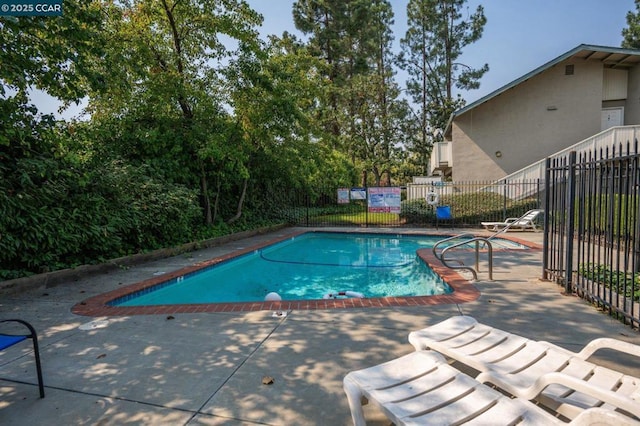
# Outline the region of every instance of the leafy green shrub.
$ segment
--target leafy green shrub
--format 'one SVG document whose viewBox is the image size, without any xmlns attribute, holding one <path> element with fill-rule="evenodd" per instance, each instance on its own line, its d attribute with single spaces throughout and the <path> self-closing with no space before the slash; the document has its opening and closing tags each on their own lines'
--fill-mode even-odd
<svg viewBox="0 0 640 426">
<path fill-rule="evenodd" d="M 435 221 L 435 213 L 433 208 L 427 204 L 425 199 L 416 199 L 412 200 L 405 200 L 401 202 L 401 210 L 400 217 L 407 223 L 422 223 Z"/>
<path fill-rule="evenodd" d="M 587 279 L 599 284 L 604 285 L 606 288 L 611 289 L 615 292 L 629 298 L 640 303 L 640 274 L 614 270 L 611 269 L 605 265 L 592 263 L 579 265 L 578 273 Z"/>
<path fill-rule="evenodd" d="M 77 163 L 42 156 L 34 158 L 17 158 L 12 167 L 5 162 L 0 164 L 0 265 L 0 280 L 103 261 L 107 259 L 190 241 L 201 215 L 195 194 L 181 186 L 157 182 L 145 174 L 142 168 L 138 169 L 115 162 L 106 164 L 95 170 L 84 171 Z"/>
<path fill-rule="evenodd" d="M 165 247 L 179 244 L 190 241 L 197 226 L 201 220 L 202 214 L 196 192 L 179 185 L 156 181 L 139 170 L 133 170 L 128 177 L 129 190 L 120 194 L 122 202 L 128 203 L 122 208 L 128 211 L 132 222 L 124 231 L 128 231 L 127 243 L 131 250 L 139 251 Z"/>
<path fill-rule="evenodd" d="M 633 235 L 635 231 L 636 217 L 636 213 L 640 207 L 640 201 L 635 195 L 619 194 L 602 194 L 600 195 L 586 196 L 576 199 L 577 206 L 575 219 L 577 223 L 581 214 L 584 218 L 585 226 L 590 232 L 597 233 L 611 233 L 616 236 Z"/>
</svg>

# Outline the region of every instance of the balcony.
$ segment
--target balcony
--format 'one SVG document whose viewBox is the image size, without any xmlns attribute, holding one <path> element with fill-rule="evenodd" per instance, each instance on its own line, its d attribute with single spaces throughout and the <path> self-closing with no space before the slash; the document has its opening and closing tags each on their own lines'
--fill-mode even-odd
<svg viewBox="0 0 640 426">
<path fill-rule="evenodd" d="M 434 144 L 430 159 L 430 166 L 429 170 L 431 175 L 436 175 L 447 176 L 451 175 L 453 165 L 452 156 L 452 142 L 436 142 Z"/>
</svg>

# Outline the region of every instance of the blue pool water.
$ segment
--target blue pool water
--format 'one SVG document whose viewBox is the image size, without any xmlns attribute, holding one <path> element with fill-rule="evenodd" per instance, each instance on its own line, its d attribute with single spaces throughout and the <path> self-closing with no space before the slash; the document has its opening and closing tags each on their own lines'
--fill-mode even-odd
<svg viewBox="0 0 640 426">
<path fill-rule="evenodd" d="M 225 262 L 161 284 L 152 290 L 118 299 L 109 304 L 116 306 L 126 306 L 263 301 L 268 293 L 277 292 L 283 300 L 298 300 L 321 299 L 329 293 L 349 291 L 361 293 L 366 297 L 409 296 L 424 296 L 450 293 L 452 289 L 417 256 L 416 250 L 430 247 L 443 237 L 376 234 L 360 234 L 313 232 L 304 234 Z"/>
</svg>

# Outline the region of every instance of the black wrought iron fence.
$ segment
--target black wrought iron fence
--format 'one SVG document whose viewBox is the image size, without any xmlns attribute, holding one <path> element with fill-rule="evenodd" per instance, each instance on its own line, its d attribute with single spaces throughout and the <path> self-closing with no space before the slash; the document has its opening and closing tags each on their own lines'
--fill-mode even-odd
<svg viewBox="0 0 640 426">
<path fill-rule="evenodd" d="M 541 207 L 541 191 L 543 184 L 538 180 L 531 181 L 487 182 L 448 182 L 435 185 L 414 185 L 398 188 L 394 191 L 388 188 L 318 188 L 311 190 L 293 190 L 281 192 L 271 197 L 272 203 L 270 209 L 274 217 L 297 226 L 318 227 L 331 226 L 394 227 L 434 227 L 451 225 L 458 227 L 478 227 L 482 221 L 501 221 L 509 217 L 518 217 L 528 210 Z M 450 207 L 452 220 L 439 220 L 435 214 L 437 205 L 446 205 Z M 372 195 L 389 192 L 389 202 L 385 199 L 372 200 Z M 438 195 L 428 203 L 426 195 L 429 191 Z"/>
<path fill-rule="evenodd" d="M 636 141 L 608 149 L 578 154 L 574 152 L 564 157 L 547 161 L 546 189 L 545 244 L 543 266 L 544 276 L 563 285 L 567 293 L 576 293 L 606 309 L 612 315 L 620 318 L 633 326 L 640 324 L 640 174 L 638 145 Z"/>
</svg>

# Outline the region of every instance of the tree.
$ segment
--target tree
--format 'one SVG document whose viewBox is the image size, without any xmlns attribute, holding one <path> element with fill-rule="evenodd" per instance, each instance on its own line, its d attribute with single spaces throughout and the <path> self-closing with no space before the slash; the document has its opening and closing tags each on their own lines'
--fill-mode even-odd
<svg viewBox="0 0 640 426">
<path fill-rule="evenodd" d="M 241 174 L 243 181 L 243 199 L 250 179 L 257 191 L 266 190 L 265 186 L 285 188 L 305 188 L 309 183 L 309 178 L 313 175 L 315 163 L 324 159 L 315 148 L 314 137 L 319 131 L 311 118 L 314 104 L 323 85 L 323 80 L 317 72 L 319 63 L 292 37 L 285 33 L 282 39 L 272 36 L 263 54 L 246 52 L 231 63 L 226 72 L 232 89 L 230 101 L 233 106 L 231 118 L 236 134 L 242 141 L 241 147 L 244 157 Z M 232 222 L 238 219 L 242 210 L 239 204 Z"/>
<path fill-rule="evenodd" d="M 32 89 L 40 90 L 66 103 L 78 101 L 87 95 L 103 93 L 109 74 L 103 75 L 101 69 L 96 66 L 105 56 L 105 9 L 101 1 L 65 1 L 64 15 L 56 18 L 38 17 L 0 18 L 0 227 L 0 280 L 35 273 L 95 262 L 145 250 L 182 243 L 192 235 L 200 210 L 194 202 L 196 195 L 182 186 L 156 180 L 142 167 L 133 167 L 122 161 L 109 161 L 109 157 L 94 155 L 95 132 L 85 132 L 93 123 L 55 121 L 53 115 L 42 115 L 28 98 Z"/>
<path fill-rule="evenodd" d="M 480 79 L 488 70 L 487 64 L 478 69 L 456 62 L 465 47 L 481 38 L 486 20 L 483 7 L 479 5 L 473 14 L 464 19 L 461 11 L 467 0 L 410 0 L 407 7 L 408 29 L 405 36 L 401 41 L 400 66 L 408 71 L 407 91 L 419 110 L 415 115 L 421 130 L 420 137 L 414 141 L 413 149 L 418 152 L 423 173 L 427 172 L 428 160 L 433 142 L 439 140 L 451 114 L 465 104 L 460 95 L 454 97 L 453 92 L 454 87 L 463 90 L 478 89 Z"/>
<path fill-rule="evenodd" d="M 296 27 L 303 33 L 308 35 L 307 47 L 311 55 L 323 61 L 325 65 L 320 70 L 328 82 L 318 117 L 328 133 L 333 136 L 334 147 L 339 147 L 348 125 L 344 118 L 349 115 L 349 95 L 344 93 L 349 87 L 351 79 L 358 75 L 367 74 L 371 71 L 371 61 L 376 48 L 375 40 L 372 34 L 372 25 L 374 18 L 372 5 L 377 2 L 366 0 L 298 0 L 293 5 L 293 16 Z"/>
<path fill-rule="evenodd" d="M 59 17 L 0 17 L 0 254 L 0 280 L 13 277 L 14 271 L 25 270 L 38 271 L 54 268 L 72 251 L 80 252 L 84 241 L 77 233 L 77 216 L 71 216 L 81 210 L 71 207 L 74 189 L 87 179 L 87 174 L 77 166 L 67 154 L 65 128 L 48 115 L 42 116 L 31 102 L 29 96 L 32 89 L 40 90 L 67 103 L 76 102 L 85 96 L 87 87 L 101 88 L 101 77 L 92 69 L 93 58 L 102 53 L 102 11 L 97 1 L 65 1 L 65 13 Z M 80 232 L 90 233 L 96 227 L 84 227 Z"/>
<path fill-rule="evenodd" d="M 342 69 L 345 59 L 345 35 L 347 30 L 345 19 L 347 2 L 332 0 L 317 1 L 313 0 L 300 0 L 293 3 L 293 18 L 297 29 L 310 36 L 307 43 L 310 54 L 324 62 L 326 67 L 321 71 L 330 84 L 326 88 L 325 99 L 323 99 L 324 107 L 318 110 L 318 120 L 322 122 L 328 134 L 333 135 L 333 145 L 337 144 L 341 133 L 341 125 L 338 118 L 340 107 L 340 92 L 339 88 L 343 86 L 344 73 Z"/>
<path fill-rule="evenodd" d="M 349 157 L 354 165 L 361 171 L 361 185 L 371 184 L 380 185 L 383 173 L 387 175 L 386 183 L 390 184 L 396 150 L 403 138 L 394 130 L 402 118 L 397 114 L 403 109 L 398 107 L 399 90 L 395 82 L 392 68 L 393 56 L 391 52 L 393 13 L 388 0 L 300 0 L 294 3 L 294 20 L 298 29 L 309 36 L 307 46 L 310 53 L 325 63 L 320 69 L 328 83 L 320 102 L 317 117 L 332 140 L 331 146 Z M 373 173 L 373 182 L 368 182 L 368 173 Z"/>
<path fill-rule="evenodd" d="M 103 19 L 102 10 L 98 1 L 89 1 L 69 0 L 64 3 L 65 13 L 59 17 L 0 17 L 0 98 L 4 99 L 15 94 L 28 103 L 28 90 L 33 89 L 41 90 L 65 102 L 79 101 L 86 93 L 86 87 L 100 88 L 102 80 L 91 66 L 94 58 L 101 55 L 103 44 L 102 40 Z"/>
<path fill-rule="evenodd" d="M 236 55 L 233 46 L 238 51 L 259 51 L 260 45 L 255 27 L 261 23 L 261 17 L 242 0 L 132 0 L 128 1 L 112 1 L 108 8 L 108 29 L 111 37 L 104 60 L 96 63 L 96 67 L 109 76 L 108 93 L 93 93 L 89 107 L 95 120 L 113 131 L 113 136 L 109 137 L 121 155 L 133 160 L 155 162 L 157 172 L 165 175 L 168 180 L 198 187 L 205 224 L 213 224 L 212 193 L 209 183 L 210 174 L 215 172 L 216 155 L 233 151 L 229 145 L 238 139 L 228 138 L 229 85 L 222 72 L 228 60 Z"/>
<path fill-rule="evenodd" d="M 629 11 L 626 16 L 626 19 L 628 27 L 622 30 L 622 35 L 624 38 L 622 43 L 622 47 L 626 48 L 635 49 L 640 49 L 640 0 L 635 0 L 636 12 Z"/>
<path fill-rule="evenodd" d="M 393 38 L 391 30 L 393 15 L 389 2 L 385 0 L 375 0 L 371 2 L 370 14 L 371 18 L 368 30 L 371 55 L 368 59 L 369 72 L 351 78 L 348 92 L 350 96 L 348 117 L 350 121 L 348 137 L 350 142 L 348 146 L 350 152 L 361 165 L 363 170 L 362 185 L 372 183 L 377 186 L 383 184 L 383 175 L 387 176 L 384 185 L 391 186 L 393 171 L 397 166 L 405 137 L 402 124 L 407 118 L 408 110 L 404 102 L 399 101 L 400 90 L 394 79 L 392 44 Z M 373 174 L 373 182 L 368 182 L 367 173 Z"/>
<path fill-rule="evenodd" d="M 369 77 L 361 76 L 354 79 L 352 90 L 355 108 L 352 114 L 352 122 L 350 131 L 351 155 L 361 172 L 361 185 L 389 186 L 393 185 L 393 179 L 403 157 L 404 145 L 407 133 L 404 123 L 408 114 L 408 105 L 403 101 L 399 101 L 397 97 L 400 92 L 396 84 L 382 81 L 380 76 L 373 75 Z"/>
</svg>

